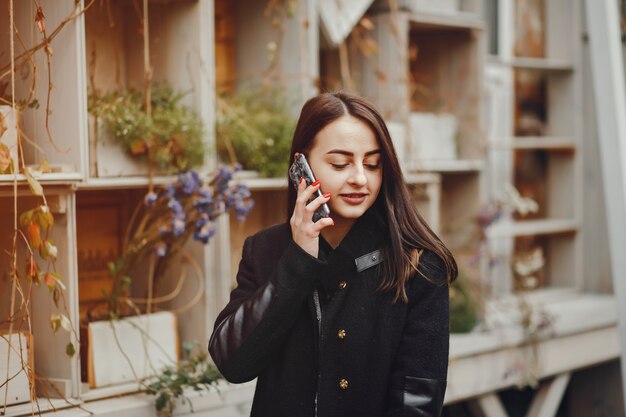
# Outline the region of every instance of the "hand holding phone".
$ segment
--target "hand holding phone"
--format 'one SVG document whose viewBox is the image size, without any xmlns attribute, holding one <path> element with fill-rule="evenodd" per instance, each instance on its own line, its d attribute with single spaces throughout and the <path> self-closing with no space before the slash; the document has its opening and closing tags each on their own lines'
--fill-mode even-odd
<svg viewBox="0 0 626 417">
<path fill-rule="evenodd" d="M 292 184 L 297 190 L 300 182 L 300 178 L 306 181 L 307 187 L 316 181 L 312 171 L 303 153 L 296 153 L 294 161 L 289 170 L 289 176 Z M 319 219 L 330 216 L 330 210 L 327 204 L 322 204 L 314 213 L 312 218 L 313 222 L 317 222 Z M 323 194 L 319 188 L 307 202 L 307 204 L 314 200 L 316 198 L 323 195 Z"/>
</svg>

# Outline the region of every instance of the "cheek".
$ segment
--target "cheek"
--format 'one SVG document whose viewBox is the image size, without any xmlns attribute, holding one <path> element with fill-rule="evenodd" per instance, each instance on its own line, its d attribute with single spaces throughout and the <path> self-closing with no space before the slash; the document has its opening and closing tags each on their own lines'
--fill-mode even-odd
<svg viewBox="0 0 626 417">
<path fill-rule="evenodd" d="M 378 171 L 378 172 L 372 174 L 368 180 L 370 184 L 371 190 L 377 194 L 379 194 L 382 184 L 382 172 Z"/>
</svg>

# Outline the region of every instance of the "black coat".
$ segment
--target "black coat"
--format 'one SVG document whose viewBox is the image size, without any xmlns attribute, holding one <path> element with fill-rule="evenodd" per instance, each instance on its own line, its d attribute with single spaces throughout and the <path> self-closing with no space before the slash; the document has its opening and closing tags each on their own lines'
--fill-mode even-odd
<svg viewBox="0 0 626 417">
<path fill-rule="evenodd" d="M 311 256 L 292 241 L 289 224 L 274 226 L 246 239 L 237 277 L 238 286 L 232 291 L 230 301 L 217 318 L 209 346 L 211 356 L 226 379 L 237 384 L 258 377 L 251 417 L 323 417 L 440 416 L 446 384 L 449 337 L 449 304 L 447 280 L 443 262 L 431 252 L 424 251 L 420 259 L 420 269 L 433 283 L 416 274 L 407 284 L 408 304 L 400 300 L 392 304 L 393 294 L 376 291 L 380 281 L 381 248 L 386 242 L 385 232 L 371 209 L 355 223 L 338 248 L 333 250 L 320 238 L 320 259 Z M 392 258 L 381 262 L 393 262 Z"/>
</svg>

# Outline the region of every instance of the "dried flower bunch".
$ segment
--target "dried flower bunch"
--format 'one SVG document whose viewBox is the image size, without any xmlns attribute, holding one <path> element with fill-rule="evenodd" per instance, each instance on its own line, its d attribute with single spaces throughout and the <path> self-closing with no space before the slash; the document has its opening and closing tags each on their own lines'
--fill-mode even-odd
<svg viewBox="0 0 626 417">
<path fill-rule="evenodd" d="M 240 166 L 221 166 L 206 182 L 196 171 L 190 171 L 179 174 L 176 181 L 155 192 L 149 192 L 140 206 L 136 209 L 130 224 L 122 256 L 115 262 L 109 265 L 113 279 L 112 293 L 106 294 L 110 317 L 117 318 L 120 314 L 121 303 L 125 300 L 132 281 L 130 275 L 138 263 L 146 259 L 151 253 L 156 255 L 157 261 L 155 276 L 166 269 L 168 262 L 177 254 L 192 235 L 195 240 L 207 244 L 215 232 L 215 220 L 221 215 L 230 211 L 234 211 L 238 219 L 243 221 L 254 205 L 250 191 L 246 185 L 230 183 L 234 173 L 240 170 Z"/>
</svg>

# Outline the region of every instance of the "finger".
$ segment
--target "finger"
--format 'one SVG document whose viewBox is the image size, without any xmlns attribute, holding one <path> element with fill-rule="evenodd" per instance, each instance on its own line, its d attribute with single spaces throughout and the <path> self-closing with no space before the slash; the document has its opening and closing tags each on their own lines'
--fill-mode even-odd
<svg viewBox="0 0 626 417">
<path fill-rule="evenodd" d="M 319 180 L 314 182 L 303 190 L 302 195 L 301 193 L 302 199 L 305 203 L 312 198 L 313 198 L 314 193 L 319 190 L 321 186 L 321 182 Z"/>
<path fill-rule="evenodd" d="M 321 205 L 327 203 L 330 199 L 331 195 L 330 193 L 326 193 L 317 197 L 308 204 L 306 206 L 306 211 L 312 215 Z"/>
<path fill-rule="evenodd" d="M 323 229 L 330 226 L 334 226 L 334 222 L 332 218 L 328 217 L 326 217 L 318 220 L 313 226 L 313 230 L 317 233 L 318 233 Z"/>
<path fill-rule="evenodd" d="M 305 205 L 307 200 L 303 198 L 303 193 L 307 186 L 306 181 L 301 177 L 297 189 L 297 195 L 293 214 L 297 217 L 300 218 Z"/>
<path fill-rule="evenodd" d="M 296 201 L 296 206 L 300 205 L 303 209 L 307 205 L 307 201 L 311 199 L 313 195 L 320 187 L 320 181 L 316 181 L 309 186 L 308 187 L 305 184 L 305 188 L 302 191 L 301 187 L 307 182 L 303 179 L 299 186 L 298 191 L 298 195 Z"/>
</svg>

